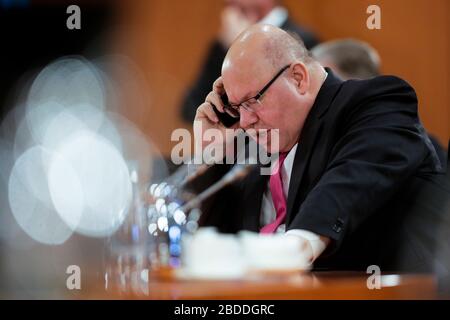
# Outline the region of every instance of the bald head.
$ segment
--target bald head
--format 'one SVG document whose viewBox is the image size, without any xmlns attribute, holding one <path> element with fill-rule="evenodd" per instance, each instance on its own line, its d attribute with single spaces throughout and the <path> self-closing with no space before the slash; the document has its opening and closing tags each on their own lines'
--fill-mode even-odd
<svg viewBox="0 0 450 320">
<path fill-rule="evenodd" d="M 222 82 L 231 104 L 240 106 L 240 127 L 245 130 L 256 129 L 279 130 L 280 151 L 287 151 L 297 142 L 304 122 L 313 104 L 319 90 L 326 76 L 325 70 L 314 60 L 310 57 L 302 42 L 279 28 L 270 25 L 256 24 L 239 35 L 230 48 L 225 58 L 222 68 Z M 263 95 L 260 94 L 263 87 L 265 89 Z M 241 107 L 243 102 L 247 102 L 245 107 Z M 266 147 L 272 146 L 268 141 Z"/>
<path fill-rule="evenodd" d="M 247 70 L 258 71 L 262 68 L 266 70 L 270 67 L 273 71 L 294 61 L 300 61 L 308 64 L 311 59 L 309 54 L 302 41 L 294 37 L 283 30 L 272 25 L 260 24 L 256 24 L 241 33 L 233 43 L 228 52 L 223 63 L 222 72 L 227 72 L 228 68 L 236 66 L 241 70 Z"/>
</svg>

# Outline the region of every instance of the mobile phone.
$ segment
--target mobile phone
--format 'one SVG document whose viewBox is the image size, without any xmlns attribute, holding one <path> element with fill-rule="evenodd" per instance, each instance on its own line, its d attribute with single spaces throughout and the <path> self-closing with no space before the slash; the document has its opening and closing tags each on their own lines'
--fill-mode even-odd
<svg viewBox="0 0 450 320">
<path fill-rule="evenodd" d="M 214 104 L 212 104 L 213 108 L 214 111 L 219 119 L 219 120 L 224 126 L 228 128 L 231 127 L 239 121 L 241 119 L 238 117 L 233 117 L 224 111 L 223 113 L 218 110 Z M 227 96 L 226 93 L 222 95 L 221 96 L 222 101 L 225 106 L 229 104 L 229 101 Z"/>
</svg>

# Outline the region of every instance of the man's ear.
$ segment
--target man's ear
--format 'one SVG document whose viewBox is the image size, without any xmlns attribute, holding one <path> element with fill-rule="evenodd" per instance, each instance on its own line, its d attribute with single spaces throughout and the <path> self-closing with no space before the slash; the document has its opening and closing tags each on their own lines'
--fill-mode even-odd
<svg viewBox="0 0 450 320">
<path fill-rule="evenodd" d="M 305 64 L 301 62 L 295 62 L 290 67 L 292 75 L 294 79 L 299 92 L 303 95 L 307 93 L 309 89 L 310 85 L 310 78 L 309 71 Z"/>
</svg>

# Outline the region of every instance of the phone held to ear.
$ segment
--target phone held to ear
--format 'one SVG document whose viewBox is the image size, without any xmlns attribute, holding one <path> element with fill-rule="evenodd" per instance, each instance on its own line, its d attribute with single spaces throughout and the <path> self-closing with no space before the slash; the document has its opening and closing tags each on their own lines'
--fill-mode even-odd
<svg viewBox="0 0 450 320">
<path fill-rule="evenodd" d="M 230 128 L 240 120 L 239 116 L 232 116 L 228 113 L 227 112 L 223 112 L 223 113 L 218 110 L 214 104 L 210 104 L 213 106 L 213 109 L 219 119 L 219 120 L 225 127 Z M 226 110 L 226 108 L 229 104 L 228 98 L 226 94 L 222 94 L 221 97 L 223 104 Z"/>
</svg>

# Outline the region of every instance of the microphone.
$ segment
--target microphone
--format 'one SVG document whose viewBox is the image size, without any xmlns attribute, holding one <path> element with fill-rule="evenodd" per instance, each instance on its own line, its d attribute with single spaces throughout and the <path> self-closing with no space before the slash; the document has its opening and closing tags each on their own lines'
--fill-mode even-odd
<svg viewBox="0 0 450 320">
<path fill-rule="evenodd" d="M 167 188 L 171 190 L 171 192 L 182 189 L 189 183 L 205 173 L 213 164 L 202 164 L 198 165 L 190 164 L 185 164 L 165 180 L 157 184 L 151 185 L 149 189 L 150 194 L 159 197 L 169 194 L 163 191 Z M 195 170 L 190 173 L 191 170 Z M 194 166 L 194 169 L 191 167 Z"/>
<path fill-rule="evenodd" d="M 191 173 L 186 174 L 182 180 L 181 180 L 177 186 L 180 190 L 182 188 L 189 183 L 205 173 L 213 164 L 202 164 L 196 166 L 195 170 Z M 185 166 L 187 167 L 186 171 L 189 171 L 189 164 Z"/>
<path fill-rule="evenodd" d="M 174 186 L 178 189 L 182 189 L 186 185 L 202 175 L 211 167 L 218 163 L 210 159 L 204 163 L 200 164 L 195 164 L 195 157 L 181 167 L 174 173 L 163 182 Z M 245 157 L 245 146 L 241 146 L 237 153 L 236 157 L 238 158 L 244 153 Z M 240 131 L 236 137 L 236 139 L 242 138 L 246 134 L 245 131 Z M 191 170 L 195 170 L 190 173 Z M 194 169 L 191 167 L 194 166 Z"/>
<path fill-rule="evenodd" d="M 199 194 L 194 198 L 185 204 L 181 207 L 179 209 L 185 212 L 197 207 L 204 201 L 208 198 L 216 193 L 225 187 L 239 180 L 244 178 L 257 163 L 251 157 L 245 161 L 245 164 L 237 164 L 218 181 Z"/>
</svg>

